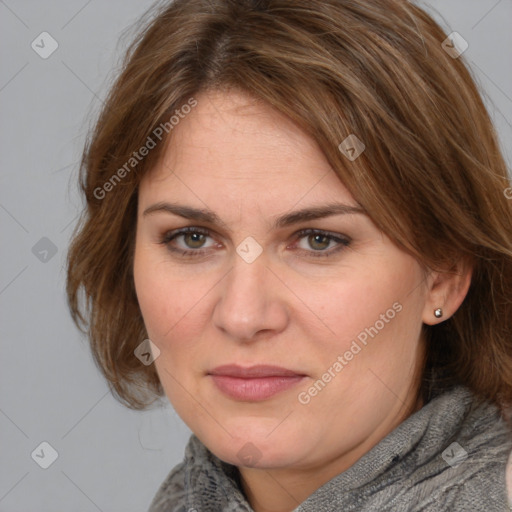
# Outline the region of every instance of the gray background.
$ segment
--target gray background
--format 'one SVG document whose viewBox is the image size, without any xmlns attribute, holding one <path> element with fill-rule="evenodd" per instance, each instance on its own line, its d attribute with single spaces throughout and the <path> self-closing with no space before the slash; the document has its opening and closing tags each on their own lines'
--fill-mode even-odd
<svg viewBox="0 0 512 512">
<path fill-rule="evenodd" d="M 1 67 L 0 74 L 0 164 L 0 227 L 2 238 L 0 273 L 1 356 L 0 363 L 0 512 L 84 511 L 126 512 L 146 510 L 158 487 L 173 466 L 180 461 L 190 432 L 169 405 L 145 412 L 131 411 L 115 401 L 94 365 L 86 343 L 70 320 L 64 294 L 66 249 L 82 203 L 77 192 L 77 164 L 90 122 L 100 107 L 124 47 L 118 42 L 121 32 L 129 26 L 151 5 L 151 1 L 49 0 L 0 0 Z M 473 71 L 498 130 L 502 147 L 510 167 L 512 159 L 512 30 L 512 0 L 431 0 L 420 5 L 438 10 L 445 20 L 434 14 L 447 33 L 457 31 L 470 43 L 464 56 Z M 50 33 L 60 46 L 49 58 L 43 60 L 30 45 L 43 30 Z M 44 440 L 58 452 L 58 457 L 48 469 L 41 469 L 30 455 Z M 51 248 L 45 256 L 41 249 Z"/>
</svg>

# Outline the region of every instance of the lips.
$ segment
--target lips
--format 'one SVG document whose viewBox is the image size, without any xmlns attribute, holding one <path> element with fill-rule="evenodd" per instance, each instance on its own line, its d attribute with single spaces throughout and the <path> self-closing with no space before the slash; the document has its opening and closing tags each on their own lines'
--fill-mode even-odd
<svg viewBox="0 0 512 512">
<path fill-rule="evenodd" d="M 266 365 L 258 365 L 246 368 L 236 365 L 224 365 L 216 368 L 209 372 L 210 374 L 242 378 L 282 377 L 295 377 L 299 375 L 304 376 L 304 375 L 291 370 L 276 366 Z"/>
<path fill-rule="evenodd" d="M 224 394 L 233 399 L 241 401 L 260 401 L 265 400 L 296 385 L 307 376 L 282 367 L 266 365 L 259 365 L 245 368 L 237 365 L 223 365 L 211 370 L 208 375 L 210 376 L 217 388 Z"/>
</svg>

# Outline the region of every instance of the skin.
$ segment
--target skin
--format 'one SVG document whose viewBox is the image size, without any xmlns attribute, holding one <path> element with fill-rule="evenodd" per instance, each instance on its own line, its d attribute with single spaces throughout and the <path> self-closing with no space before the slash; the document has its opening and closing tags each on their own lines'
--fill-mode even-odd
<svg viewBox="0 0 512 512">
<path fill-rule="evenodd" d="M 318 488 L 358 460 L 422 404 L 417 395 L 424 352 L 421 325 L 443 321 L 456 311 L 468 291 L 471 272 L 462 266 L 449 274 L 431 272 L 426 276 L 416 260 L 393 244 L 364 213 L 335 215 L 281 228 L 270 228 L 275 218 L 291 211 L 336 202 L 354 206 L 358 205 L 333 171 L 315 142 L 285 117 L 241 92 L 210 92 L 197 95 L 198 105 L 176 126 L 160 162 L 143 178 L 140 188 L 134 266 L 136 292 L 150 340 L 161 350 L 154 364 L 168 398 L 184 422 L 217 457 L 239 467 L 246 496 L 256 512 L 293 510 Z M 220 392 L 206 373 L 217 366 L 234 362 L 244 367 L 260 364 L 278 365 L 307 375 L 300 384 L 258 403 L 231 399 Z M 403 307 L 307 405 L 299 402 L 297 394 L 310 388 L 346 352 L 359 333 L 370 327 L 397 302 Z M 145 210 L 161 201 L 215 211 L 222 223 L 189 220 L 162 210 L 144 215 Z M 263 252 L 249 264 L 235 250 L 248 236 L 255 238 Z M 161 240 L 170 232 L 187 226 L 208 229 L 209 235 L 180 235 L 166 245 Z M 296 233 L 311 227 L 351 240 L 347 247 L 331 239 Z M 249 442 L 256 447 L 253 463 L 247 464 L 236 454 Z M 198 257 L 185 257 L 169 248 L 206 252 Z M 432 311 L 442 306 L 444 317 L 437 320 Z M 331 256 L 314 257 L 320 252 Z"/>
</svg>

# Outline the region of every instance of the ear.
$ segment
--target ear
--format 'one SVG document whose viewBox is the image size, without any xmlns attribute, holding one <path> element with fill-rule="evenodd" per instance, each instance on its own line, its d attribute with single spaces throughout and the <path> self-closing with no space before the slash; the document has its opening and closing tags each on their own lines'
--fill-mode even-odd
<svg viewBox="0 0 512 512">
<path fill-rule="evenodd" d="M 444 321 L 451 317 L 458 309 L 466 296 L 470 286 L 473 269 L 473 263 L 467 258 L 461 258 L 447 270 L 431 271 L 427 281 L 428 286 L 425 305 L 422 318 L 424 323 L 428 325 L 434 325 Z M 438 318 L 434 313 L 439 307 L 442 311 L 442 316 Z"/>
</svg>

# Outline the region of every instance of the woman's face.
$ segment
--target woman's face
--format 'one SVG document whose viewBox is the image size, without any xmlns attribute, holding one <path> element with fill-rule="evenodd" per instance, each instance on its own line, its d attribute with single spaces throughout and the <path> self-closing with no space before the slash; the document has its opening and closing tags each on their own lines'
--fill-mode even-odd
<svg viewBox="0 0 512 512">
<path fill-rule="evenodd" d="M 335 174 L 314 141 L 278 113 L 244 95 L 212 92 L 197 96 L 198 105 L 173 128 L 171 141 L 161 161 L 140 185 L 134 271 L 136 291 L 148 334 L 160 352 L 154 363 L 170 403 L 194 433 L 218 457 L 237 466 L 304 469 L 338 464 L 338 470 L 353 463 L 402 421 L 415 406 L 423 343 L 420 335 L 427 293 L 421 268 L 413 258 L 395 246 L 367 217 Z M 283 370 L 256 369 L 251 375 L 241 370 L 267 364 Z M 237 365 L 234 371 L 219 369 L 223 365 Z M 331 214 L 319 215 L 327 205 L 331 206 Z"/>
</svg>

